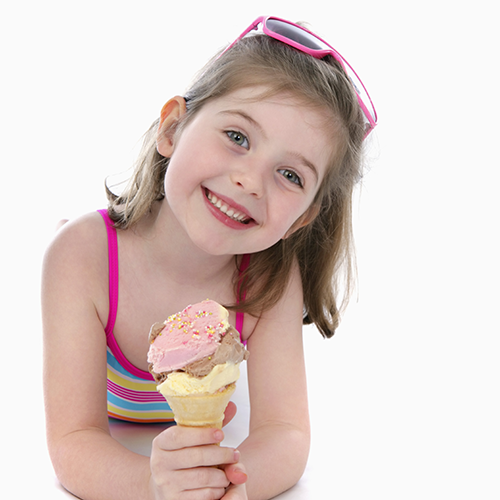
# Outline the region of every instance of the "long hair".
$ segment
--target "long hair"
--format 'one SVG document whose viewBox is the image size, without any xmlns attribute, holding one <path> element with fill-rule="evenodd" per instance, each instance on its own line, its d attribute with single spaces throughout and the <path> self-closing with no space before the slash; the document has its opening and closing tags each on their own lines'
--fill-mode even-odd
<svg viewBox="0 0 500 500">
<path fill-rule="evenodd" d="M 332 159 L 314 201 L 319 213 L 312 222 L 267 249 L 252 255 L 250 264 L 243 276 L 244 286 L 239 289 L 237 273 L 234 280 L 235 293 L 240 294 L 237 309 L 257 316 L 277 303 L 286 289 L 294 262 L 299 264 L 304 296 L 304 324 L 315 323 L 324 337 L 332 337 L 339 323 L 341 311 L 348 301 L 353 276 L 352 197 L 354 187 L 362 176 L 362 146 L 365 129 L 363 115 L 352 86 L 340 65 L 330 56 L 319 60 L 264 35 L 255 35 L 244 38 L 220 57 L 216 56 L 204 67 L 186 93 L 187 111 L 176 125 L 178 134 L 207 102 L 242 88 L 261 85 L 265 92 L 259 97 L 267 97 L 282 93 L 290 94 L 306 105 L 328 112 L 331 120 L 325 130 L 332 131 L 332 145 L 341 143 Z M 125 229 L 133 225 L 150 210 L 154 202 L 164 198 L 164 179 L 169 161 L 156 151 L 156 142 L 159 120 L 156 120 L 146 134 L 134 173 L 127 187 L 121 195 L 115 195 L 107 188 L 109 203 L 109 213 L 117 228 Z"/>
</svg>

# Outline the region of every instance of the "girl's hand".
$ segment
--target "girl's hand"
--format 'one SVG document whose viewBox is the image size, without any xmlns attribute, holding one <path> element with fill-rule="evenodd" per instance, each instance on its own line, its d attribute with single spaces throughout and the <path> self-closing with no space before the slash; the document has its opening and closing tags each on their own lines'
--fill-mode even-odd
<svg viewBox="0 0 500 500">
<path fill-rule="evenodd" d="M 215 500 L 223 498 L 230 482 L 224 470 L 216 467 L 222 464 L 234 464 L 238 462 L 239 452 L 232 448 L 217 446 L 225 436 L 220 429 L 174 426 L 164 431 L 154 439 L 150 462 L 151 471 L 150 488 L 150 498 L 155 500 L 184 499 L 194 500 L 198 499 Z M 247 495 L 233 497 L 229 496 L 228 499 L 245 499 Z M 230 473 L 231 477 L 238 474 Z"/>
</svg>

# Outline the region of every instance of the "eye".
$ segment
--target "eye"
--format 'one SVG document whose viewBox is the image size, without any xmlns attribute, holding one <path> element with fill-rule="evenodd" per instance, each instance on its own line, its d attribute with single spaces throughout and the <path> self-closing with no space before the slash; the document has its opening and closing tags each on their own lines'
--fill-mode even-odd
<svg viewBox="0 0 500 500">
<path fill-rule="evenodd" d="M 230 140 L 239 146 L 246 148 L 244 149 L 249 149 L 249 142 L 246 136 L 243 134 L 239 132 L 235 131 L 227 131 L 226 133 Z"/>
<path fill-rule="evenodd" d="M 280 169 L 278 172 L 287 180 L 297 185 L 302 188 L 303 184 L 301 179 L 293 170 L 287 169 Z"/>
</svg>

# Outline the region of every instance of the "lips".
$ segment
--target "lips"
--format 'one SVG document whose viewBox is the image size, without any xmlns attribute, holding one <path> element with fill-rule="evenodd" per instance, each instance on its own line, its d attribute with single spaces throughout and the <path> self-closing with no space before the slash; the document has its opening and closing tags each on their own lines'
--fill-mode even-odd
<svg viewBox="0 0 500 500">
<path fill-rule="evenodd" d="M 223 199 L 207 189 L 205 189 L 205 196 L 216 215 L 218 213 L 223 219 L 231 221 L 243 226 L 248 226 L 250 223 L 255 222 L 252 217 L 247 214 L 241 207 L 235 207 L 236 204 Z"/>
</svg>

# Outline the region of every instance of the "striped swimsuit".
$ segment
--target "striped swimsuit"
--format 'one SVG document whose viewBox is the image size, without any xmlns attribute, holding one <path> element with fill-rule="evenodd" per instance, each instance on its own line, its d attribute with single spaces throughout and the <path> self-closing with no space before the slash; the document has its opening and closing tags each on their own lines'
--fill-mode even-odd
<svg viewBox="0 0 500 500">
<path fill-rule="evenodd" d="M 106 224 L 108 239 L 109 293 L 109 315 L 105 330 L 107 341 L 107 405 L 109 417 L 132 422 L 150 423 L 161 422 L 174 422 L 172 411 L 162 395 L 156 390 L 156 383 L 151 374 L 132 365 L 124 355 L 118 345 L 113 332 L 116 318 L 118 303 L 118 246 L 116 230 L 106 210 L 98 210 Z M 236 312 L 236 328 L 241 334 L 243 323 L 243 313 Z M 249 255 L 244 255 L 241 265 L 241 272 L 249 265 Z"/>
</svg>

